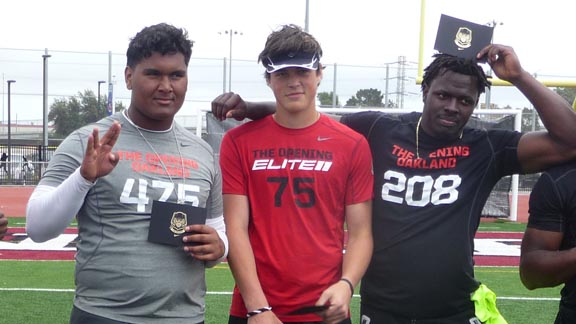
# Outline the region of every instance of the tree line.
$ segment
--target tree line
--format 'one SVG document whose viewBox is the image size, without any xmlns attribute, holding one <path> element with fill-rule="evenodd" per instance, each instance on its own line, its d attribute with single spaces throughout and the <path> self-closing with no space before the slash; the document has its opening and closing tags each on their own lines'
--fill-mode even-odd
<svg viewBox="0 0 576 324">
<path fill-rule="evenodd" d="M 107 101 L 107 96 L 103 95 L 98 99 L 92 90 L 84 90 L 84 92 L 80 92 L 74 97 L 56 99 L 50 108 L 48 119 L 53 125 L 54 132 L 49 137 L 58 138 L 63 138 L 69 135 L 74 130 L 83 126 L 97 121 L 107 115 L 106 105 Z M 366 107 L 397 108 L 396 104 L 389 99 L 387 104 L 383 103 L 384 96 L 380 90 L 372 88 L 358 90 L 355 95 L 348 99 L 343 107 Z M 536 124 L 535 119 L 531 117 L 533 109 L 523 107 L 522 128 L 523 131 L 533 130 Z M 576 97 L 576 88 L 571 88 L 560 87 L 553 89 L 568 102 L 572 104 Z M 333 92 L 321 92 L 317 94 L 317 98 L 321 106 L 333 106 Z M 126 108 L 121 101 L 115 102 L 115 111 L 120 111 Z M 336 95 L 336 107 L 342 107 Z M 502 108 L 512 108 L 509 105 Z"/>
<path fill-rule="evenodd" d="M 355 95 L 348 99 L 344 107 L 365 107 L 398 108 L 397 104 L 390 100 L 389 99 L 387 104 L 383 103 L 383 98 L 384 96 L 380 90 L 372 88 L 367 89 L 361 89 L 357 91 Z M 568 103 L 573 104 L 576 97 L 576 88 L 559 87 L 554 89 L 554 91 L 564 98 Z M 317 94 L 317 98 L 321 106 L 333 106 L 334 101 L 333 92 L 321 92 Z M 336 96 L 336 107 L 342 107 L 338 96 Z M 506 108 L 513 108 L 508 106 Z"/>
<path fill-rule="evenodd" d="M 399 106 L 389 99 L 387 104 L 383 103 L 384 96 L 380 90 L 372 88 L 367 89 L 361 89 L 357 91 L 355 95 L 348 99 L 344 107 L 377 107 L 396 108 Z M 333 96 L 333 92 L 321 92 L 316 95 L 321 106 L 332 106 L 334 101 Z M 336 107 L 341 107 L 338 96 L 336 96 Z"/>
<path fill-rule="evenodd" d="M 84 90 L 84 92 L 80 92 L 75 96 L 56 99 L 49 109 L 48 120 L 53 124 L 53 132 L 49 137 L 58 138 L 65 138 L 73 131 L 81 127 L 99 120 L 108 115 L 106 107 L 107 99 L 107 95 L 102 95 L 99 99 L 92 90 Z M 126 108 L 121 101 L 115 102 L 115 111 L 120 111 Z"/>
</svg>

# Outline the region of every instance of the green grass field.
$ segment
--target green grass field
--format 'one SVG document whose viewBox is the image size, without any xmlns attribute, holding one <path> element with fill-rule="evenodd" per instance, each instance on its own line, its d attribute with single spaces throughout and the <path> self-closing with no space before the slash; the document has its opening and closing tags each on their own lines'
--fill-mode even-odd
<svg viewBox="0 0 576 324">
<path fill-rule="evenodd" d="M 74 284 L 73 278 L 74 262 L 70 261 L 0 261 L 0 304 L 3 308 L 0 323 L 54 324 L 67 323 L 72 303 Z M 517 267 L 476 267 L 476 277 L 498 294 L 498 305 L 501 312 L 510 324 L 542 324 L 553 323 L 558 304 L 560 287 L 530 291 L 524 288 L 520 281 Z M 206 299 L 207 309 L 205 324 L 226 324 L 233 283 L 233 279 L 226 263 L 207 270 L 208 295 Z M 506 222 L 494 222 L 480 225 L 482 231 L 523 231 L 526 225 Z M 354 324 L 359 324 L 359 298 L 357 294 L 353 299 L 351 311 Z M 17 226 L 23 219 L 10 219 L 11 226 Z"/>
<path fill-rule="evenodd" d="M 70 261 L 0 261 L 0 299 L 3 307 L 1 323 L 19 323 L 40 324 L 67 323 L 73 296 L 73 273 L 74 263 Z M 510 324 L 534 324 L 553 323 L 558 303 L 559 288 L 554 288 L 529 291 L 522 286 L 519 280 L 517 268 L 511 267 L 476 268 L 476 274 L 479 280 L 486 284 L 498 294 L 498 307 Z M 206 299 L 207 309 L 206 324 L 218 324 L 227 323 L 228 311 L 233 284 L 233 280 L 226 263 L 207 271 L 207 278 L 209 293 Z M 359 304 L 359 296 L 353 298 L 352 313 L 353 323 L 358 324 Z"/>
<path fill-rule="evenodd" d="M 526 224 L 522 223 L 512 222 L 505 220 L 501 219 L 497 219 L 491 222 L 481 222 L 479 226 L 478 231 L 491 232 L 524 232 L 526 228 Z"/>
</svg>

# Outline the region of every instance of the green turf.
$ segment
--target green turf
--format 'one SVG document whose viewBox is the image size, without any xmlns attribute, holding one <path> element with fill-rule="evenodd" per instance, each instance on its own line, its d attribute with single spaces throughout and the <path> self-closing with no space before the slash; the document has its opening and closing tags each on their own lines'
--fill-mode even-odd
<svg viewBox="0 0 576 324">
<path fill-rule="evenodd" d="M 521 284 L 517 267 L 477 267 L 475 270 L 475 275 L 478 280 L 486 285 L 498 295 L 497 305 L 503 316 L 507 319 L 509 324 L 513 324 L 517 323 L 522 324 L 538 324 L 553 323 L 556 313 L 559 301 L 557 300 L 560 295 L 560 287 L 548 288 L 529 291 Z M 538 298 L 545 299 L 554 299 L 552 300 L 537 300 Z M 507 299 L 511 297 L 518 297 L 518 299 Z"/>
<path fill-rule="evenodd" d="M 25 217 L 7 217 L 8 221 L 8 227 L 25 227 Z M 77 222 L 75 217 L 69 225 L 69 227 L 75 228 L 76 226 L 77 228 Z"/>
<path fill-rule="evenodd" d="M 487 231 L 508 232 L 524 232 L 526 228 L 526 223 L 511 222 L 507 220 L 498 219 L 490 222 L 481 222 L 479 226 L 479 231 Z"/>
<path fill-rule="evenodd" d="M 0 299 L 4 308 L 1 323 L 22 323 L 37 324 L 67 323 L 73 297 L 73 279 L 74 263 L 70 261 L 0 261 Z M 521 285 L 516 267 L 480 267 L 475 269 L 477 278 L 498 294 L 498 305 L 502 314 L 507 318 L 509 324 L 539 323 L 552 323 L 557 309 L 560 287 L 529 291 Z M 207 308 L 206 319 L 206 324 L 221 324 L 227 322 L 228 312 L 233 284 L 233 279 L 226 264 L 221 264 L 214 268 L 207 270 L 207 281 L 209 293 L 206 299 Z M 353 324 L 358 324 L 359 304 L 359 298 L 355 297 L 352 302 L 352 314 Z M 57 291 L 12 290 L 17 288 L 57 289 Z M 531 300 L 527 298 L 551 298 L 555 300 Z"/>
<path fill-rule="evenodd" d="M 0 323 L 53 324 L 64 324 L 68 322 L 73 296 L 73 292 L 40 292 L 18 291 L 0 291 L 0 299 L 2 302 L 2 319 L 0 319 Z"/>
<path fill-rule="evenodd" d="M 8 221 L 8 227 L 25 227 L 25 217 L 7 217 Z"/>
<path fill-rule="evenodd" d="M 74 289 L 74 284 L 73 278 L 74 274 L 74 261 L 0 261 L 0 288 L 35 288 L 58 289 Z"/>
<path fill-rule="evenodd" d="M 70 261 L 0 261 L 0 290 L 0 296 L 4 309 L 4 319 L 6 323 L 67 323 L 73 297 L 73 284 L 74 263 Z M 537 323 L 552 323 L 557 309 L 560 287 L 530 291 L 524 288 L 519 279 L 517 267 L 477 267 L 475 276 L 494 291 L 498 297 L 498 307 L 510 324 Z M 227 322 L 233 279 L 226 264 L 207 270 L 208 294 L 206 298 L 207 311 L 205 324 L 219 324 Z M 527 225 L 503 220 L 496 220 L 491 222 L 480 222 L 479 231 L 500 231 L 523 232 Z M 352 302 L 351 308 L 353 324 L 358 324 L 359 298 L 355 297 Z M 26 219 L 10 217 L 8 222 L 10 227 L 23 227 Z M 52 289 L 56 291 L 21 290 L 21 288 Z M 547 298 L 552 300 L 536 300 L 539 298 Z M 75 221 L 72 226 L 76 226 Z"/>
<path fill-rule="evenodd" d="M 0 261 L 0 289 L 14 289 L 29 288 L 52 289 L 56 291 L 18 290 L 0 290 L 0 299 L 5 307 L 4 318 L 7 323 L 67 323 L 70 309 L 72 304 L 74 283 L 73 284 L 74 263 L 70 261 Z M 552 323 L 557 309 L 560 287 L 530 291 L 524 288 L 519 279 L 517 267 L 477 267 L 475 276 L 498 294 L 498 307 L 510 324 L 521 323 Z M 208 289 L 211 293 L 206 296 L 207 311 L 206 316 L 206 324 L 218 324 L 227 322 L 231 291 L 233 287 L 233 279 L 226 264 L 222 264 L 212 269 L 207 270 Z M 503 220 L 496 220 L 491 222 L 481 222 L 479 229 L 483 231 L 500 231 L 523 232 L 527 225 Z M 351 308 L 353 324 L 358 324 L 359 298 L 355 297 L 352 302 Z M 23 227 L 25 218 L 9 218 L 9 227 Z M 554 300 L 537 300 L 537 298 L 546 298 Z"/>
</svg>

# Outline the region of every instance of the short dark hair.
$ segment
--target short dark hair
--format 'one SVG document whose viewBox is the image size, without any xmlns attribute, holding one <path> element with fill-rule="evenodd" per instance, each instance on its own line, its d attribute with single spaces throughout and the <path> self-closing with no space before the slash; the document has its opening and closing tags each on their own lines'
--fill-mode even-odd
<svg viewBox="0 0 576 324">
<path fill-rule="evenodd" d="M 309 53 L 311 54 L 316 53 L 318 54 L 318 59 L 320 59 L 322 55 L 322 49 L 318 41 L 310 34 L 302 30 L 302 27 L 292 24 L 282 26 L 278 31 L 272 32 L 268 37 L 264 48 L 258 57 L 258 61 L 261 62 L 264 67 L 267 67 L 266 62 L 266 57 L 272 57 L 292 52 Z M 268 77 L 267 73 L 264 74 Z"/>
<path fill-rule="evenodd" d="M 476 79 L 476 85 L 479 95 L 485 92 L 485 88 L 490 88 L 491 83 L 487 78 L 482 68 L 474 60 L 458 57 L 452 55 L 439 53 L 434 55 L 434 61 L 427 67 L 424 70 L 423 80 L 421 86 L 422 91 L 431 84 L 434 79 L 448 71 L 471 76 Z"/>
<path fill-rule="evenodd" d="M 127 59 L 127 65 L 132 68 L 142 60 L 151 56 L 156 52 L 164 55 L 169 54 L 182 53 L 185 58 L 185 63 L 187 67 L 192 53 L 193 41 L 188 39 L 188 33 L 184 30 L 165 23 L 155 24 L 144 28 L 131 39 L 128 49 L 126 53 Z"/>
</svg>

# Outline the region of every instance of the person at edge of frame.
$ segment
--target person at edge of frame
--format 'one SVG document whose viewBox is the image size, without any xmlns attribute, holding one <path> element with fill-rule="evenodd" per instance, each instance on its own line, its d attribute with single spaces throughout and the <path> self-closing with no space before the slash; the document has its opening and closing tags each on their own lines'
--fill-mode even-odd
<svg viewBox="0 0 576 324">
<path fill-rule="evenodd" d="M 576 269 L 574 263 L 576 248 L 576 162 L 572 162 L 553 167 L 543 172 L 534 186 L 529 198 L 529 215 L 528 224 L 523 237 L 521 249 L 520 276 L 525 287 L 531 290 L 546 287 L 553 287 L 563 284 L 558 312 L 554 324 L 565 324 L 576 323 Z"/>
</svg>

